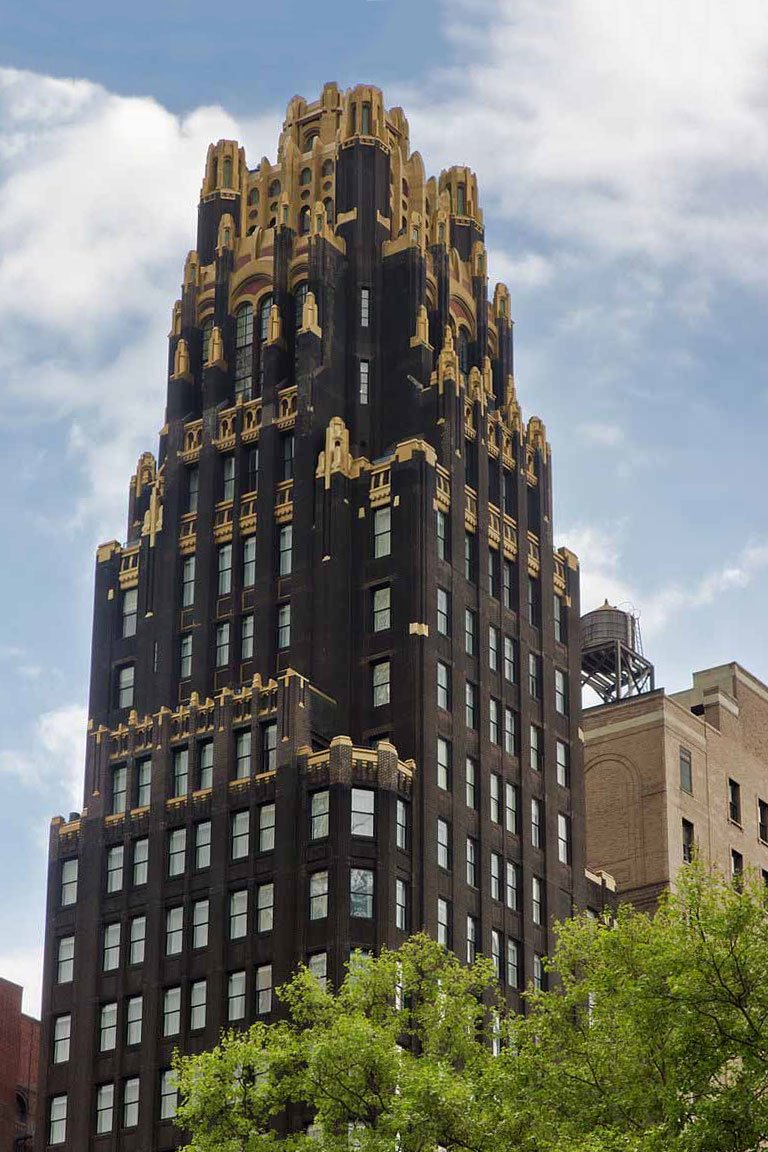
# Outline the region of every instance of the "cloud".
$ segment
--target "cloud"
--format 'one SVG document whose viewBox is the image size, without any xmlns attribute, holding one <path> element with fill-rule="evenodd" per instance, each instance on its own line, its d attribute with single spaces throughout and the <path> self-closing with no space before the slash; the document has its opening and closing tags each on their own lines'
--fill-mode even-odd
<svg viewBox="0 0 768 1152">
<path fill-rule="evenodd" d="M 87 714 L 86 709 L 74 704 L 67 704 L 39 715 L 25 751 L 0 747 L 0 773 L 14 777 L 25 787 L 46 794 L 63 807 L 79 810 L 81 806 L 85 757 Z"/>
<path fill-rule="evenodd" d="M 624 442 L 624 433 L 622 428 L 615 424 L 596 421 L 582 424 L 578 427 L 578 431 L 585 440 L 593 444 L 605 447 L 616 447 Z"/>
</svg>

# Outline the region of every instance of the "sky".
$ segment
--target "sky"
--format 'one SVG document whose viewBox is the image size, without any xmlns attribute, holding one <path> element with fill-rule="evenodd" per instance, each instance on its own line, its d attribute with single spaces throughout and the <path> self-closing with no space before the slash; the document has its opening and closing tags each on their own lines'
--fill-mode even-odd
<svg viewBox="0 0 768 1152">
<path fill-rule="evenodd" d="M 124 535 L 128 481 L 140 451 L 156 449 L 165 396 L 166 340 L 185 255 L 194 243 L 197 200 L 207 145 L 221 136 L 241 140 L 251 167 L 275 152 L 285 107 L 295 93 L 314 100 L 325 81 L 377 83 L 389 105 L 402 104 L 429 174 L 466 162 L 478 175 L 492 278 L 509 284 L 515 320 L 515 376 L 524 414 L 543 417 L 554 454 L 556 538 L 581 556 L 583 609 L 609 601 L 639 610 L 645 651 L 656 666 L 658 686 L 686 688 L 693 670 L 735 659 L 768 681 L 768 532 L 764 494 L 768 488 L 768 13 L 763 0 L 643 0 L 348 0 L 229 3 L 226 13 L 196 0 L 136 0 L 128 7 L 78 0 L 0 0 L 0 724 L 0 974 L 26 985 L 25 1008 L 38 1012 L 49 818 L 80 809 L 95 546 Z"/>
</svg>

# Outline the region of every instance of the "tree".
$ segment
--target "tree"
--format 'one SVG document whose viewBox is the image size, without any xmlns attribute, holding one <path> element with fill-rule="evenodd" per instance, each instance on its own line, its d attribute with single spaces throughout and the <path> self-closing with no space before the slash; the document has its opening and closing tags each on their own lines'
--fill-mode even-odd
<svg viewBox="0 0 768 1152">
<path fill-rule="evenodd" d="M 354 960 L 340 989 L 334 994 L 304 968 L 280 993 L 286 1019 L 227 1034 L 213 1052 L 175 1060 L 182 1098 L 177 1121 L 192 1133 L 190 1152 L 258 1152 L 275 1144 L 289 1152 L 427 1152 L 439 1147 L 458 1152 L 752 1152 L 768 1137 L 768 921 L 762 882 L 746 880 L 741 891 L 695 864 L 682 873 L 677 893 L 664 900 L 654 919 L 625 906 L 613 921 L 580 916 L 559 925 L 551 991 L 527 991 L 525 1015 L 508 1011 L 498 991 L 490 962 L 481 959 L 469 967 L 426 936 L 416 936 L 398 951 Z"/>
</svg>

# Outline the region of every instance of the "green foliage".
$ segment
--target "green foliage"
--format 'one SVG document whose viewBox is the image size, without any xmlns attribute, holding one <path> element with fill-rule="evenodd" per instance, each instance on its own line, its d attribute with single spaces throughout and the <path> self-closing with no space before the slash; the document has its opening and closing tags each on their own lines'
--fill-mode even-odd
<svg viewBox="0 0 768 1152">
<path fill-rule="evenodd" d="M 509 1014 L 499 996 L 488 960 L 467 967 L 429 938 L 417 935 L 399 950 L 368 960 L 354 959 L 339 991 L 326 991 L 305 968 L 280 993 L 286 1017 L 277 1024 L 226 1034 L 215 1051 L 175 1061 L 182 1095 L 177 1121 L 192 1134 L 188 1152 L 256 1152 L 276 1144 L 289 1152 L 430 1152 L 438 1146 L 459 1152 L 752 1152 L 768 1137 L 768 921 L 761 881 L 746 882 L 742 892 L 693 865 L 653 919 L 624 907 L 613 924 L 580 916 L 559 926 L 551 992 L 528 992 L 526 1015 Z M 502 1052 L 494 1057 L 491 1040 L 501 1036 Z"/>
</svg>

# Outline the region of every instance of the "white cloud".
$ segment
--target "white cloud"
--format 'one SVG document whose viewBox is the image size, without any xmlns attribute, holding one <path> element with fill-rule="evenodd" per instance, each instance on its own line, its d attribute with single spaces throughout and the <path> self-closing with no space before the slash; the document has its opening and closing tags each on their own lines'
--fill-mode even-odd
<svg viewBox="0 0 768 1152">
<path fill-rule="evenodd" d="M 624 442 L 624 433 L 622 428 L 615 424 L 596 421 L 581 424 L 577 430 L 585 440 L 593 444 L 605 447 L 616 447 Z"/>
<path fill-rule="evenodd" d="M 44 713 L 37 720 L 34 731 L 24 750 L 0 748 L 0 773 L 15 777 L 22 785 L 49 796 L 53 804 L 63 808 L 79 810 L 82 805 L 83 777 L 84 773 L 87 713 L 85 708 L 69 703 Z"/>
</svg>

